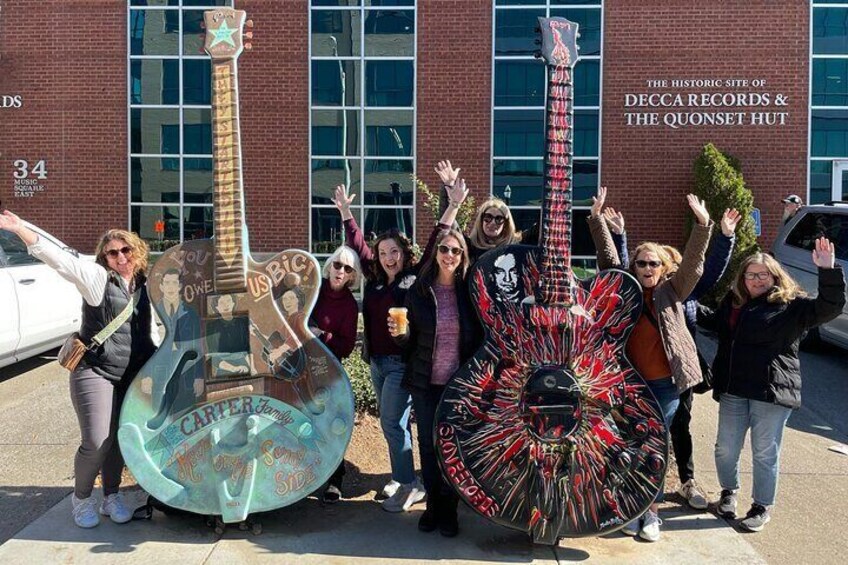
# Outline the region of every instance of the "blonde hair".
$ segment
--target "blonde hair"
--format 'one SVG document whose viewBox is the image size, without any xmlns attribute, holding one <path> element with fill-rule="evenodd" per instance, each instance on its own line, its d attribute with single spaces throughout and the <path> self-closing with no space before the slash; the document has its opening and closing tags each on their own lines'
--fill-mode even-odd
<svg viewBox="0 0 848 565">
<path fill-rule="evenodd" d="M 134 232 L 120 229 L 110 229 L 102 235 L 96 247 L 95 256 L 96 262 L 108 270 L 110 270 L 106 257 L 105 247 L 110 241 L 117 240 L 123 240 L 132 250 L 132 256 L 135 264 L 133 275 L 134 278 L 141 274 L 145 275 L 148 269 L 149 257 L 149 248 L 147 243 Z"/>
<path fill-rule="evenodd" d="M 346 285 L 349 288 L 355 288 L 358 286 L 361 273 L 361 264 L 357 253 L 352 249 L 346 245 L 340 245 L 327 259 L 322 270 L 322 274 L 323 278 L 329 278 L 330 274 L 330 270 L 332 263 L 338 261 L 354 268 L 351 278 Z"/>
<path fill-rule="evenodd" d="M 734 305 L 742 307 L 751 297 L 745 285 L 745 274 L 749 266 L 754 264 L 763 265 L 772 276 L 774 280 L 774 286 L 768 291 L 767 302 L 785 304 L 799 297 L 804 297 L 808 295 L 773 257 L 767 254 L 757 252 L 743 260 L 739 267 L 731 287 Z"/>
<path fill-rule="evenodd" d="M 468 238 L 473 246 L 479 249 L 491 249 L 503 245 L 509 245 L 517 242 L 517 237 L 515 224 L 509 208 L 504 201 L 496 197 L 492 197 L 481 204 L 477 210 L 472 228 Z M 495 240 L 489 240 L 485 235 L 483 228 L 482 215 L 493 207 L 505 216 L 505 221 L 500 234 Z"/>
<path fill-rule="evenodd" d="M 680 252 L 674 247 L 653 242 L 642 242 L 636 248 L 633 253 L 629 268 L 630 272 L 635 274 L 635 263 L 642 252 L 652 252 L 658 256 L 662 264 L 663 273 L 661 278 L 666 278 L 677 271 L 682 260 Z"/>
</svg>

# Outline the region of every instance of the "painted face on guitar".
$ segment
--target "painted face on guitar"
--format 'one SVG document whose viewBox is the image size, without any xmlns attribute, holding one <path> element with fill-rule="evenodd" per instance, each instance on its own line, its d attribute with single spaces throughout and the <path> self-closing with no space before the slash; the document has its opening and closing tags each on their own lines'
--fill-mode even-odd
<svg viewBox="0 0 848 565">
<path fill-rule="evenodd" d="M 380 242 L 378 246 L 378 255 L 380 264 L 387 275 L 391 282 L 403 268 L 403 253 L 396 240 L 391 237 Z"/>
<path fill-rule="evenodd" d="M 645 288 L 652 288 L 656 286 L 662 278 L 665 273 L 665 269 L 660 258 L 655 252 L 649 251 L 641 251 L 634 261 L 635 271 L 639 283 Z"/>
<path fill-rule="evenodd" d="M 452 278 L 457 269 L 462 266 L 463 258 L 462 247 L 460 242 L 454 236 L 447 236 L 442 239 L 438 246 L 437 261 L 439 269 L 440 275 L 447 279 Z"/>
<path fill-rule="evenodd" d="M 135 268 L 135 259 L 133 255 L 133 249 L 127 242 L 122 239 L 113 239 L 106 244 L 103 249 L 103 253 L 106 259 L 108 267 L 113 270 L 126 280 L 132 279 Z"/>
<path fill-rule="evenodd" d="M 299 304 L 298 298 L 295 292 L 291 290 L 285 292 L 282 296 L 281 300 L 284 311 L 287 315 L 291 315 L 297 312 Z"/>
<path fill-rule="evenodd" d="M 490 239 L 495 239 L 500 235 L 504 228 L 506 220 L 506 217 L 504 213 L 496 207 L 491 207 L 484 211 L 481 217 L 483 230 L 485 236 Z"/>
</svg>

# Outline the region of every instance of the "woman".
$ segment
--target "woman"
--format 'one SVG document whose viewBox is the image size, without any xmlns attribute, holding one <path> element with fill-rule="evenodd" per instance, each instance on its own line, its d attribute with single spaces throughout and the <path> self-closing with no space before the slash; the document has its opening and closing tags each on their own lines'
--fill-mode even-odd
<svg viewBox="0 0 848 565">
<path fill-rule="evenodd" d="M 348 357 L 354 349 L 357 331 L 358 306 L 351 289 L 358 285 L 361 268 L 359 258 L 353 250 L 345 246 L 339 246 L 327 260 L 323 269 L 323 279 L 318 298 L 310 319 L 310 327 L 315 335 L 321 340 L 340 361 Z M 336 471 L 329 480 L 322 498 L 325 503 L 336 503 L 341 497 L 342 480 L 345 474 L 345 464 L 343 460 Z"/>
<path fill-rule="evenodd" d="M 58 274 L 75 285 L 84 299 L 80 338 L 86 344 L 124 310 L 132 299 L 135 303 L 131 315 L 102 345 L 86 353 L 70 377 L 70 392 L 80 427 L 81 443 L 74 460 L 75 485 L 72 500 L 72 515 L 77 526 L 85 528 L 96 527 L 99 521 L 95 498 L 92 494 L 95 478 L 102 472 L 104 500 L 98 512 L 117 523 L 127 523 L 132 517 L 132 511 L 126 507 L 119 489 L 124 464 L 116 437 L 121 403 L 130 383 L 144 363 L 150 358 L 159 342 L 151 304 L 147 293 L 145 273 L 148 265 L 148 245 L 134 233 L 115 229 L 107 231 L 96 246 L 96 263 L 81 259 L 41 239 L 13 213 L 5 210 L 0 216 L 0 228 L 16 234 L 26 244 L 29 253 L 56 270 Z"/>
<path fill-rule="evenodd" d="M 844 273 L 834 260 L 834 245 L 823 236 L 816 241 L 812 259 L 818 270 L 818 296 L 810 299 L 774 258 L 758 252 L 742 261 L 730 291 L 714 313 L 702 306 L 699 313 L 699 323 L 718 332 L 718 349 L 713 364 L 713 397 L 720 402 L 718 431 L 715 449 L 716 468 L 722 490 L 718 508 L 720 515 L 730 519 L 735 518 L 739 485 L 739 460 L 746 433 L 750 427 L 753 464 L 753 504 L 739 526 L 749 531 L 760 532 L 770 520 L 777 490 L 780 452 L 785 425 L 792 411 L 801 405 L 801 374 L 798 353 L 800 339 L 807 330 L 836 318 L 841 313 L 846 301 Z"/>
<path fill-rule="evenodd" d="M 643 288 L 643 307 L 641 315 L 627 342 L 626 355 L 658 400 L 667 430 L 671 427 L 679 402 L 679 395 L 700 382 L 702 377 L 694 341 L 686 325 L 683 303 L 694 289 L 703 271 L 705 252 L 710 240 L 711 222 L 704 203 L 691 194 L 686 198 L 696 221 L 682 257 L 674 248 L 650 242 L 640 244 L 635 250 L 630 270 Z M 600 187 L 590 212 L 589 225 L 598 254 L 598 269 L 622 266 L 602 212 L 607 192 L 605 187 Z M 661 488 L 656 500 L 642 517 L 623 527 L 622 532 L 653 542 L 659 539 L 661 521 L 658 516 L 658 504 L 664 496 Z"/>
<path fill-rule="evenodd" d="M 443 481 L 436 456 L 434 441 L 434 427 L 436 410 L 445 386 L 452 375 L 476 351 L 481 333 L 464 282 L 469 262 L 467 246 L 460 231 L 453 229 L 441 232 L 436 239 L 438 253 L 427 260 L 414 287 L 406 294 L 405 305 L 408 311 L 408 322 L 405 333 L 401 333 L 393 318 L 388 318 L 388 330 L 406 350 L 408 359 L 403 380 L 403 387 L 411 392 L 418 426 L 418 439 L 423 478 L 427 494 L 427 509 L 420 517 L 418 526 L 421 531 L 430 532 L 438 528 L 443 536 L 452 537 L 458 534 L 457 507 L 458 497 L 452 488 Z"/>
<path fill-rule="evenodd" d="M 389 448 L 392 479 L 383 489 L 381 495 L 387 497 L 381 505 L 387 512 L 402 512 L 424 499 L 424 490 L 415 475 L 409 419 L 412 402 L 410 395 L 401 385 L 405 366 L 402 356 L 403 350 L 392 338 L 384 321 L 388 315 L 389 308 L 403 305 L 406 293 L 415 281 L 420 266 L 414 262 L 411 243 L 403 234 L 393 230 L 379 235 L 374 244 L 374 252 L 369 247 L 350 210 L 355 195 L 349 195 L 344 185 L 338 185 L 333 200 L 341 214 L 346 234 L 346 242 L 359 256 L 367 282 L 364 293 L 363 306 L 364 335 L 363 346 L 363 359 L 370 363 L 372 383 L 376 394 L 381 426 Z M 440 221 L 444 226 L 454 223 L 459 204 L 467 194 L 464 181 L 460 180 L 448 192 L 450 202 Z M 437 225 L 431 234 L 423 255 L 424 261 L 431 255 L 439 229 Z"/>
</svg>

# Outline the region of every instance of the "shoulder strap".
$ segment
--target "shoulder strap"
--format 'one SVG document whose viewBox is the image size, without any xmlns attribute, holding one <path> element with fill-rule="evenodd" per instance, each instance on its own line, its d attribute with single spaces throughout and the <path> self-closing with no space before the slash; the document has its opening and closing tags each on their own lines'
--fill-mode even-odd
<svg viewBox="0 0 848 565">
<path fill-rule="evenodd" d="M 133 294 L 131 301 L 130 299 L 123 311 L 98 333 L 92 339 L 89 348 L 102 345 L 116 330 L 128 320 L 140 298 L 141 288 Z"/>
</svg>

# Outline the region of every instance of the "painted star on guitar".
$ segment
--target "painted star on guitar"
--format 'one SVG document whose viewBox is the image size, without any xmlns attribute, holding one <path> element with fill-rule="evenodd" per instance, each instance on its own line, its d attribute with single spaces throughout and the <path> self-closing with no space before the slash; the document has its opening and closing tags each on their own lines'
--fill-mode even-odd
<svg viewBox="0 0 848 565">
<path fill-rule="evenodd" d="M 210 32 L 215 36 L 209 47 L 213 47 L 220 43 L 226 43 L 233 47 L 236 46 L 232 36 L 238 29 L 228 27 L 226 20 L 224 20 L 218 29 Z"/>
</svg>

